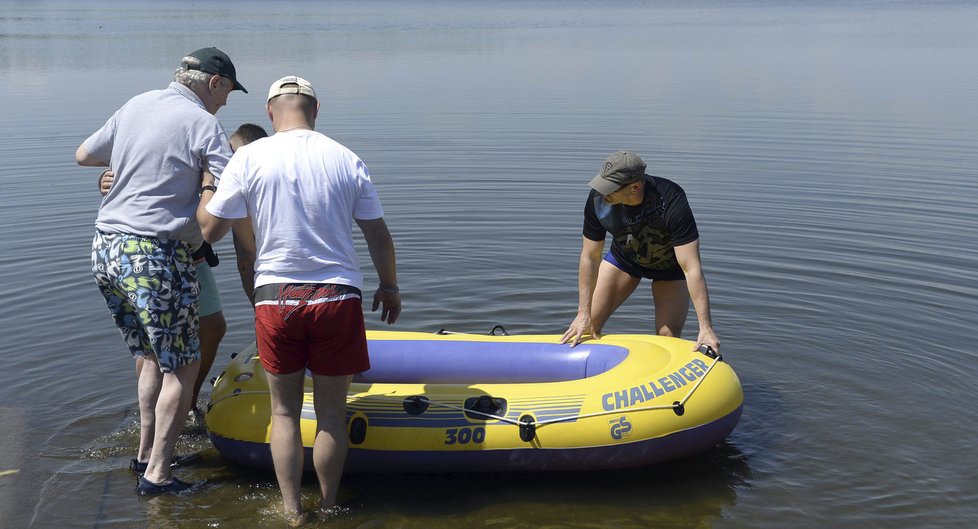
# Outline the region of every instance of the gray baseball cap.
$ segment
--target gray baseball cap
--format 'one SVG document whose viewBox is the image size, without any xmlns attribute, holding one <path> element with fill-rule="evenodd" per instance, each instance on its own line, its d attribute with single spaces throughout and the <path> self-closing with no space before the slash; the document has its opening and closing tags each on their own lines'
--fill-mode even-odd
<svg viewBox="0 0 978 529">
<path fill-rule="evenodd" d="M 637 181 L 643 178 L 647 167 L 644 161 L 636 154 L 625 151 L 617 151 L 609 156 L 596 176 L 587 184 L 602 195 L 611 194 L 623 186 Z"/>
</svg>

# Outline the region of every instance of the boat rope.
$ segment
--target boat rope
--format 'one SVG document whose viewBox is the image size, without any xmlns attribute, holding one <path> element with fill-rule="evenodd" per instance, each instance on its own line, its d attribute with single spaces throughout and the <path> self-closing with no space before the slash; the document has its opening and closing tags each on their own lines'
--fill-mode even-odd
<svg viewBox="0 0 978 529">
<path fill-rule="evenodd" d="M 707 369 L 702 376 L 697 381 L 684 398 L 679 402 L 679 406 L 684 406 L 688 400 L 705 379 L 709 373 L 718 362 L 722 361 L 722 357 L 718 354 L 714 353 L 713 362 L 709 365 Z M 712 347 L 707 349 L 712 352 Z"/>
<path fill-rule="evenodd" d="M 421 396 L 409 397 L 428 405 L 433 405 L 466 413 L 518 426 L 522 429 L 540 427 L 551 424 L 622 413 L 622 410 L 609 410 L 584 414 L 579 414 L 544 420 L 537 420 L 528 415 L 524 414 L 517 420 L 511 418 L 443 402 L 430 400 L 427 396 Z M 629 413 L 645 411 L 664 410 L 672 410 L 678 415 L 682 415 L 686 403 L 700 386 L 718 362 L 722 362 L 722 356 L 714 352 L 711 347 L 703 353 L 711 357 L 712 361 L 702 375 L 682 399 L 671 404 L 665 405 L 648 406 L 628 409 Z M 268 394 L 268 391 L 237 391 L 210 403 L 209 407 L 228 398 L 245 394 Z M 402 399 L 393 395 L 387 395 L 391 398 Z"/>
<path fill-rule="evenodd" d="M 270 391 L 237 391 L 224 396 L 216 400 L 212 400 L 208 405 L 208 409 L 214 405 L 226 399 L 242 395 L 253 394 L 259 394 L 270 395 Z"/>
<path fill-rule="evenodd" d="M 544 420 L 519 421 L 506 417 L 500 416 L 442 402 L 431 400 L 423 396 L 417 397 L 429 404 L 456 410 L 486 418 L 493 419 L 519 426 L 530 426 L 539 427 L 549 424 L 572 421 L 580 419 L 623 413 L 621 410 L 613 410 L 573 415 Z M 633 412 L 659 410 L 672 410 L 681 415 L 684 406 L 689 399 L 718 362 L 722 361 L 722 357 L 716 356 L 704 372 L 703 376 L 692 386 L 687 394 L 679 401 L 666 405 L 649 406 L 628 409 L 628 412 Z"/>
<path fill-rule="evenodd" d="M 493 336 L 508 336 L 510 335 L 507 331 L 504 326 L 500 324 L 495 324 L 486 335 Z M 460 335 L 471 334 L 464 332 L 450 331 L 444 328 L 442 328 L 437 331 L 433 334 L 440 335 Z M 499 334 L 496 334 L 498 330 Z"/>
</svg>

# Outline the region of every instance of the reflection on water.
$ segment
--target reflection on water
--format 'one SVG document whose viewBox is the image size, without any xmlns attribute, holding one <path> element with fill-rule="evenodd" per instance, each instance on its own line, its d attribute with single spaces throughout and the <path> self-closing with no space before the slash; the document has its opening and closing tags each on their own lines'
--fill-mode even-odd
<svg viewBox="0 0 978 529">
<path fill-rule="evenodd" d="M 333 513 L 320 513 L 311 527 L 423 528 L 462 525 L 521 528 L 556 527 L 614 527 L 627 528 L 708 526 L 721 515 L 723 509 L 736 503 L 736 491 L 750 483 L 751 473 L 746 457 L 733 445 L 723 444 L 707 454 L 657 466 L 617 471 L 578 473 L 546 473 L 418 474 L 396 475 L 360 474 L 343 477 L 342 508 Z M 60 484 L 47 486 L 35 525 L 41 527 L 77 524 L 76 516 L 58 508 L 61 495 L 70 493 L 98 505 L 98 516 L 91 521 L 95 527 L 129 527 L 133 522 L 154 528 L 233 527 L 281 527 L 284 522 L 278 508 L 281 499 L 272 474 L 229 465 L 212 449 L 203 448 L 199 459 L 177 471 L 181 477 L 204 481 L 192 498 L 159 497 L 140 500 L 146 512 L 138 516 L 131 511 L 135 478 L 122 469 L 118 459 L 99 460 L 94 454 L 54 481 Z M 318 498 L 314 475 L 306 475 L 303 502 L 314 506 Z M 183 436 L 177 451 L 197 446 L 204 436 Z"/>
<path fill-rule="evenodd" d="M 461 524 L 496 527 L 702 527 L 720 517 L 723 509 L 736 503 L 737 490 L 750 485 L 751 475 L 748 458 L 734 444 L 724 443 L 706 454 L 654 466 L 622 470 L 589 472 L 538 472 L 447 474 L 357 474 L 344 476 L 340 500 L 342 508 L 330 513 L 319 513 L 310 526 L 426 528 Z M 175 450 L 178 455 L 197 454 L 196 458 L 175 470 L 179 478 L 199 484 L 191 497 L 169 497 L 139 498 L 135 496 L 135 476 L 126 468 L 138 445 L 137 413 L 130 409 L 113 431 L 79 447 L 68 446 L 44 456 L 64 460 L 59 470 L 43 484 L 32 524 L 36 527 L 130 527 L 136 525 L 154 528 L 237 527 L 281 527 L 285 522 L 279 510 L 281 499 L 273 473 L 237 466 L 223 458 L 210 444 L 205 431 L 188 422 Z M 313 507 L 318 500 L 318 487 L 313 474 L 305 475 L 303 503 Z M 93 506 L 80 525 L 79 513 L 63 508 L 66 496 L 75 504 Z M 65 429 L 90 430 L 74 422 Z M 92 418 L 105 423 L 109 418 Z"/>
</svg>

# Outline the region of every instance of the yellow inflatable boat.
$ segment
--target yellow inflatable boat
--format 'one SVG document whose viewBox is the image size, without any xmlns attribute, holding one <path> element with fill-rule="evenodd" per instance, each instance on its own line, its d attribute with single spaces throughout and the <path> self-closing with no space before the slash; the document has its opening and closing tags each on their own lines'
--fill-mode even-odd
<svg viewBox="0 0 978 529">
<path fill-rule="evenodd" d="M 636 466 L 670 460 L 706 451 L 721 441 L 733 430 L 741 414 L 744 395 L 735 372 L 720 358 L 692 350 L 692 341 L 648 335 L 610 335 L 572 347 L 558 344 L 559 336 L 509 336 L 368 331 L 371 369 L 353 379 L 347 401 L 349 448 L 346 472 L 440 472 L 530 470 L 577 470 Z M 253 345 L 235 356 L 215 382 L 205 417 L 211 441 L 224 456 L 245 466 L 272 468 L 269 446 L 270 404 L 264 373 Z M 307 377 L 305 401 L 301 421 L 303 443 L 307 450 L 306 468 L 311 470 L 311 448 L 315 430 L 311 378 Z"/>
</svg>

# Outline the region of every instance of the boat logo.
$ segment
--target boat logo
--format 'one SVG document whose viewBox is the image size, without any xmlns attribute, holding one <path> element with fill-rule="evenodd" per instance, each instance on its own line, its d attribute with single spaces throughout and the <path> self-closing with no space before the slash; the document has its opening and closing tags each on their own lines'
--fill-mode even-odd
<svg viewBox="0 0 978 529">
<path fill-rule="evenodd" d="M 609 420 L 610 432 L 612 439 L 617 440 L 621 440 L 630 436 L 632 428 L 632 424 L 628 420 L 627 416 L 621 416 L 621 417 Z"/>
</svg>

